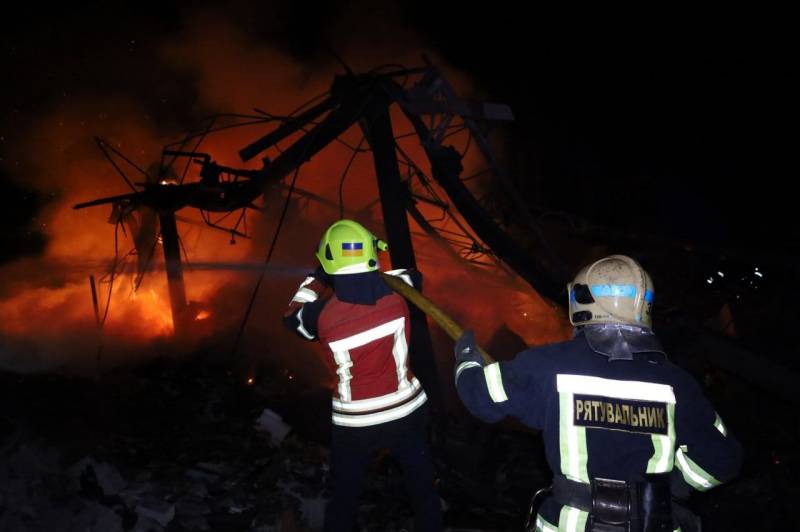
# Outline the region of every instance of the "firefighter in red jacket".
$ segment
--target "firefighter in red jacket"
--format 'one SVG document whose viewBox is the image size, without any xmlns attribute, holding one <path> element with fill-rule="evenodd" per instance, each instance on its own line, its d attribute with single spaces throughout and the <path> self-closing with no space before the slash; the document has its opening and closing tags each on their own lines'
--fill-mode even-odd
<svg viewBox="0 0 800 532">
<path fill-rule="evenodd" d="M 284 324 L 306 340 L 319 340 L 327 350 L 325 361 L 336 381 L 332 402 L 332 418 L 331 471 L 332 497 L 326 509 L 325 531 L 350 532 L 356 521 L 358 501 L 367 467 L 374 450 L 388 447 L 402 466 L 406 485 L 415 513 L 415 531 L 442 530 L 442 520 L 440 502 L 433 485 L 434 474 L 426 429 L 427 412 L 425 392 L 409 367 L 410 320 L 408 307 L 403 298 L 393 292 L 379 276 L 378 250 L 385 250 L 389 247 L 360 224 L 350 220 L 340 220 L 331 225 L 323 235 L 316 254 L 321 266 L 301 283 L 284 317 Z M 413 286 L 417 271 L 396 270 L 388 273 L 398 275 Z M 321 297 L 330 287 L 334 291 L 330 297 Z"/>
</svg>

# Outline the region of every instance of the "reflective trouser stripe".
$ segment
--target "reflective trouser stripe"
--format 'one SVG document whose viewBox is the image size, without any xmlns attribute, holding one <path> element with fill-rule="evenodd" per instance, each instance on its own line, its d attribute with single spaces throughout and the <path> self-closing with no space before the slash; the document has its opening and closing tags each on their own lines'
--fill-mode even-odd
<svg viewBox="0 0 800 532">
<path fill-rule="evenodd" d="M 565 532 L 584 532 L 589 513 L 570 506 L 563 506 L 560 512 L 558 530 Z"/>
<path fill-rule="evenodd" d="M 667 404 L 667 417 L 668 435 L 663 435 L 653 434 L 651 437 L 654 449 L 654 452 L 647 465 L 647 473 L 663 473 L 671 471 L 674 465 L 673 461 L 675 444 L 675 404 Z"/>
<path fill-rule="evenodd" d="M 676 451 L 676 467 L 680 470 L 685 481 L 693 487 L 701 491 L 705 491 L 720 484 L 720 482 L 689 458 L 685 453 L 682 447 Z"/>
<path fill-rule="evenodd" d="M 587 466 L 588 457 L 586 439 L 586 428 L 573 425 L 574 414 L 573 409 L 574 402 L 572 393 L 560 392 L 559 397 L 560 432 L 559 439 L 561 472 L 571 480 L 588 484 L 589 480 Z"/>
<path fill-rule="evenodd" d="M 541 517 L 542 516 L 537 515 L 535 526 L 535 532 L 558 532 L 558 528 L 547 521 Z"/>
</svg>

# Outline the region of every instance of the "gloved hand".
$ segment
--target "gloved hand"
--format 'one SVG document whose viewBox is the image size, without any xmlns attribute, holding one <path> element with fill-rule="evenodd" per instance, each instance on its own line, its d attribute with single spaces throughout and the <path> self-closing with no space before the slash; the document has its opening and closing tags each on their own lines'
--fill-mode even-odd
<svg viewBox="0 0 800 532">
<path fill-rule="evenodd" d="M 476 362 L 482 366 L 486 365 L 478 349 L 475 340 L 474 330 L 465 330 L 456 343 L 455 348 L 455 352 L 456 366 L 457 366 L 464 362 Z"/>
<path fill-rule="evenodd" d="M 326 286 L 331 287 L 333 286 L 333 281 L 330 275 L 324 271 L 324 270 L 320 264 L 310 276 L 313 277 L 321 283 Z"/>
</svg>

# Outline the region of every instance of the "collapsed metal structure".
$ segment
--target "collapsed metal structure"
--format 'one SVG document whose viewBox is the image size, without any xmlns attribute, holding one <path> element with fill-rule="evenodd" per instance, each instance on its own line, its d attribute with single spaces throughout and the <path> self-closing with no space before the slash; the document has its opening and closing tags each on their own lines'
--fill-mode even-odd
<svg viewBox="0 0 800 532">
<path fill-rule="evenodd" d="M 568 273 L 558 255 L 552 251 L 532 215 L 530 206 L 523 203 L 492 149 L 486 133 L 494 123 L 513 121 L 513 114 L 506 105 L 462 101 L 440 71 L 430 64 L 417 68 L 383 67 L 361 74 L 348 73 L 335 78 L 329 90 L 286 117 L 261 112 L 257 115 L 216 115 L 198 132 L 164 148 L 160 162 L 146 172 L 99 138 L 97 144 L 133 192 L 77 204 L 77 209 L 104 204 L 113 204 L 112 222 L 127 225 L 133 234 L 139 261 L 137 287 L 160 238 L 163 245 L 173 323 L 179 335 L 189 310 L 184 284 L 180 241 L 176 221 L 187 221 L 175 213 L 186 206 L 201 210 L 206 225 L 230 233 L 231 238 L 246 237 L 246 210 L 259 208 L 253 203 L 270 187 L 298 172 L 301 166 L 355 125 L 359 126 L 372 153 L 387 239 L 391 242 L 390 255 L 394 267 L 414 268 L 417 262 L 409 228 L 408 215 L 430 236 L 447 242 L 465 260 L 476 262 L 487 258 L 514 271 L 540 294 L 559 302 Z M 216 164 L 208 154 L 197 151 L 206 134 L 225 129 L 271 123 L 280 125 L 238 151 L 244 163 L 293 136 L 300 137 L 271 161 L 265 157 L 259 170 L 230 168 Z M 713 351 L 730 354 L 714 361 L 726 370 L 772 391 L 793 403 L 798 400 L 791 390 L 795 374 L 783 367 L 764 372 L 763 363 L 706 331 L 695 331 L 700 343 L 713 342 Z M 429 331 L 424 315 L 412 305 L 414 367 L 435 398 L 437 386 Z M 476 196 L 466 183 L 476 175 L 490 173 L 492 183 L 503 191 L 503 199 L 512 204 L 516 227 L 526 232 L 527 250 L 512 238 L 507 219 Z M 429 176 L 400 148 L 390 109 L 395 104 L 411 124 L 431 167 Z M 463 175 L 463 154 L 447 142 L 455 133 L 467 131 L 473 147 L 479 151 L 487 167 L 469 176 Z M 459 225 L 458 235 L 446 230 L 421 214 L 418 201 L 438 206 L 446 217 L 451 203 L 469 226 Z M 121 158 L 146 178 L 144 183 L 132 183 L 113 158 Z M 321 202 L 329 201 L 294 186 L 294 178 L 288 188 L 287 204 L 293 193 Z M 201 166 L 199 182 L 183 183 L 191 160 Z M 172 168 L 181 157 L 187 161 L 180 179 Z M 447 195 L 447 199 L 437 196 L 429 183 L 436 182 Z M 240 212 L 230 227 L 220 223 L 234 213 Z M 221 117 L 240 121 L 214 127 Z M 210 213 L 221 213 L 220 220 L 212 220 Z M 116 259 L 111 274 L 112 284 L 117 263 Z"/>
<path fill-rule="evenodd" d="M 461 256 L 469 260 L 488 256 L 507 265 L 544 296 L 555 297 L 564 286 L 565 273 L 557 268 L 558 261 L 541 239 L 541 253 L 532 256 L 521 251 L 501 225 L 498 218 L 476 198 L 465 183 L 461 153 L 445 142 L 455 133 L 466 132 L 487 166 L 478 173 L 489 173 L 516 204 L 520 220 L 530 226 L 530 234 L 541 236 L 527 209 L 520 200 L 492 150 L 486 134 L 492 123 L 514 120 L 510 108 L 501 104 L 469 103 L 458 98 L 454 90 L 438 69 L 430 65 L 416 68 L 379 68 L 363 74 L 348 73 L 335 78 L 328 92 L 287 117 L 235 115 L 220 115 L 248 120 L 233 127 L 280 120 L 279 126 L 238 151 L 242 161 L 247 162 L 294 135 L 303 134 L 273 160 L 264 159 L 260 170 L 247 170 L 218 166 L 208 154 L 185 148 L 188 143 L 215 130 L 210 125 L 204 131 L 165 148 L 158 168 L 145 173 L 146 183 L 134 184 L 120 171 L 133 192 L 78 204 L 76 209 L 105 204 L 114 204 L 117 224 L 139 211 L 141 218 L 157 216 L 164 253 L 174 327 L 177 334 L 185 320 L 187 304 L 175 211 L 189 206 L 205 212 L 241 213 L 234 227 L 222 227 L 204 216 L 206 224 L 238 236 L 247 236 L 239 230 L 241 221 L 268 184 L 281 181 L 355 125 L 359 126 L 372 153 L 391 262 L 395 268 L 413 268 L 417 266 L 407 215 L 411 216 L 427 233 L 455 244 Z M 455 241 L 424 217 L 417 206 L 418 201 L 432 202 L 447 212 L 449 201 L 412 190 L 412 177 L 429 192 L 431 179 L 440 185 L 469 227 L 460 224 L 460 233 Z M 416 353 L 415 368 L 428 385 L 435 386 L 435 371 L 430 336 L 424 314 L 412 307 L 412 353 Z M 411 124 L 430 163 L 431 177 L 401 151 L 393 125 L 389 107 L 397 105 Z M 187 171 L 179 181 L 171 168 L 181 156 L 201 165 L 199 182 L 183 183 Z M 137 246 L 139 256 L 147 252 L 146 246 Z M 292 180 L 289 195 L 295 188 Z"/>
</svg>

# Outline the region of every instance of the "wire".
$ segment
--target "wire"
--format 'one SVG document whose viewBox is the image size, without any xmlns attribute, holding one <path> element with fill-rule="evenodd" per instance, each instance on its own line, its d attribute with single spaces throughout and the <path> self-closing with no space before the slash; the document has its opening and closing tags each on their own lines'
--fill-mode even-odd
<svg viewBox="0 0 800 532">
<path fill-rule="evenodd" d="M 351 145 L 345 141 L 337 137 L 337 138 L 332 141 L 336 142 L 344 146 L 352 151 L 356 151 L 365 152 L 372 151 L 369 149 L 362 149 Z M 311 131 L 305 127 L 300 127 L 299 130 L 307 134 Z M 320 122 L 312 121 L 307 122 L 313 126 L 317 126 Z"/>
<path fill-rule="evenodd" d="M 473 136 L 470 130 L 470 132 L 468 135 L 466 144 L 464 149 L 460 154 L 460 158 L 463 159 L 466 155 L 471 145 L 473 137 Z"/>
<path fill-rule="evenodd" d="M 145 273 L 149 270 L 150 266 L 155 255 L 155 250 L 157 246 L 158 242 L 158 235 L 156 235 L 153 244 L 150 249 L 147 259 L 141 272 L 138 272 L 134 289 L 134 292 L 138 291 L 144 278 Z"/>
<path fill-rule="evenodd" d="M 216 132 L 221 130 L 265 123 L 276 120 L 281 120 L 281 118 L 265 113 L 262 115 L 251 115 L 235 113 L 217 113 L 206 116 L 201 119 L 202 124 L 208 121 L 214 122 L 221 118 L 233 118 L 252 119 L 251 121 L 239 123 L 222 125 L 215 129 L 211 129 L 208 133 Z M 177 146 L 182 148 L 191 140 L 200 136 L 206 135 L 207 126 L 200 132 L 194 132 L 188 134 L 180 140 L 165 145 L 166 150 Z"/>
<path fill-rule="evenodd" d="M 106 145 L 117 155 L 140 171 L 144 173 L 141 169 L 112 147 L 106 143 L 101 137 L 95 137 L 96 144 L 104 156 L 126 183 L 134 192 L 138 192 L 133 184 L 126 175 L 116 163 L 111 156 L 106 150 Z"/>
<path fill-rule="evenodd" d="M 301 162 L 295 170 L 282 210 L 274 235 L 264 262 L 265 266 L 269 264 L 274 251 L 284 223 L 302 164 Z M 254 305 L 257 295 L 266 273 L 267 268 L 263 268 L 261 272 L 252 292 L 243 318 L 237 333 L 232 350 L 231 359 L 235 360 L 242 337 Z M 355 114 L 355 116 L 360 116 L 365 108 L 373 99 L 369 96 Z M 303 161 L 307 158 L 303 157 L 298 160 Z M 316 129 L 315 134 L 320 130 Z"/>
<path fill-rule="evenodd" d="M 416 176 L 427 192 L 437 201 L 447 206 L 442 208 L 443 216 L 438 219 L 429 221 L 437 221 L 446 219 L 453 222 L 462 233 L 458 233 L 449 231 L 443 227 L 434 227 L 437 231 L 459 236 L 472 242 L 474 246 L 484 250 L 484 246 L 480 245 L 478 239 L 455 217 L 450 214 L 449 204 L 443 200 L 441 198 L 431 184 L 430 181 L 411 157 L 396 143 L 395 144 L 398 152 L 410 168 L 414 169 Z"/>
<path fill-rule="evenodd" d="M 178 151 L 182 151 L 189 141 L 196 138 L 198 139 L 194 147 L 191 151 L 195 153 L 209 134 L 231 129 L 270 122 L 277 119 L 270 114 L 266 117 L 233 113 L 218 113 L 205 118 L 209 124 L 202 132 L 188 135 L 180 141 L 166 145 L 162 153 L 162 168 L 166 168 L 174 163 L 178 156 L 174 155 L 168 164 L 164 164 L 163 157 L 163 153 L 166 149 L 176 146 L 180 147 Z M 226 124 L 215 128 L 214 125 L 218 119 L 225 117 L 254 119 L 246 122 L 231 124 Z M 191 158 L 187 158 L 186 166 L 185 164 L 179 183 L 183 184 L 191 164 Z"/>
<path fill-rule="evenodd" d="M 265 266 L 269 264 L 284 222 L 299 173 L 301 166 L 299 164 L 294 173 L 286 199 L 283 206 L 282 211 L 265 260 Z M 262 283 L 267 269 L 265 267 L 261 272 L 252 292 L 243 319 L 237 332 L 232 351 L 231 358 L 234 360 L 237 354 L 240 342 L 253 307 L 260 287 Z"/>
<path fill-rule="evenodd" d="M 460 179 L 461 183 L 466 182 L 474 179 L 488 173 L 492 172 L 492 170 L 489 166 L 469 176 Z"/>
<path fill-rule="evenodd" d="M 211 130 L 213 126 L 217 119 L 217 117 L 213 117 L 209 122 L 209 124 L 206 129 L 203 133 L 198 139 L 194 147 L 191 151 L 196 152 Z M 191 158 L 187 158 L 179 183 L 182 185 L 190 167 L 192 160 Z M 174 156 L 172 161 L 170 165 L 176 160 L 177 156 Z M 182 150 L 184 145 L 181 145 Z"/>
<path fill-rule="evenodd" d="M 184 245 L 182 238 L 178 234 L 178 243 L 179 241 L 180 248 L 183 253 L 184 258 L 184 262 L 189 270 L 193 269 L 192 268 L 192 265 L 189 259 L 188 253 Z"/>
<path fill-rule="evenodd" d="M 287 115 L 287 117 L 292 117 L 307 107 L 309 107 L 314 103 L 327 97 L 330 95 L 330 91 L 326 91 L 314 97 L 302 104 Z"/>
<path fill-rule="evenodd" d="M 345 168 L 340 179 L 339 186 L 339 217 L 340 219 L 344 218 L 344 208 L 343 189 L 344 183 L 349 171 L 352 164 L 360 151 L 361 147 L 363 143 L 366 138 L 363 134 L 358 144 L 357 148 L 353 151 L 352 155 Z"/>
<path fill-rule="evenodd" d="M 115 252 L 114 261 L 112 267 L 108 293 L 106 305 L 104 311 L 103 317 L 101 321 L 101 329 L 105 324 L 109 314 L 110 304 L 113 291 L 114 282 L 116 275 L 116 271 L 119 258 L 119 246 L 118 231 L 121 221 L 118 220 L 115 225 L 114 236 L 114 246 Z"/>
</svg>

